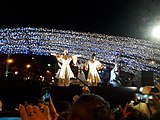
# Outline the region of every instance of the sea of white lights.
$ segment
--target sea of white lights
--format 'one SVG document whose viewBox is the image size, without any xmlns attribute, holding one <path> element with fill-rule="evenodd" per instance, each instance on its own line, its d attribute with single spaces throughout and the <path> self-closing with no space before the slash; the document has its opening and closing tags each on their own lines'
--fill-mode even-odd
<svg viewBox="0 0 160 120">
<path fill-rule="evenodd" d="M 86 60 L 91 58 L 92 53 L 96 53 L 96 58 L 103 63 L 113 64 L 115 60 L 119 62 L 123 71 L 135 74 L 139 71 L 145 70 L 146 71 L 153 71 L 156 76 L 160 76 L 160 44 L 151 42 L 152 41 L 143 40 L 127 37 L 113 36 L 101 34 L 70 31 L 42 28 L 21 27 L 23 28 L 6 28 L 0 29 L 0 52 L 4 54 L 27 54 L 31 53 L 37 55 L 51 55 L 57 53 L 62 53 L 64 49 L 68 48 L 70 55 L 78 55 L 79 59 Z"/>
</svg>

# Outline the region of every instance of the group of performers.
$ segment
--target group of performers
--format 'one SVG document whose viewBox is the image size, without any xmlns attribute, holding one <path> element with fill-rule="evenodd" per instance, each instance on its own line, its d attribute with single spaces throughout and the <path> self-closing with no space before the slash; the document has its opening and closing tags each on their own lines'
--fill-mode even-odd
<svg viewBox="0 0 160 120">
<path fill-rule="evenodd" d="M 72 56 L 68 54 L 68 50 L 66 49 L 65 49 L 63 54 L 62 55 L 58 54 L 56 54 L 56 60 L 57 58 L 59 68 L 56 73 L 55 78 L 59 79 L 58 80 L 58 86 L 69 86 L 71 82 L 71 78 L 76 78 L 70 66 L 70 62 L 72 61 L 74 66 L 77 66 L 78 68 L 78 76 L 76 77 L 82 81 L 86 81 L 89 87 L 90 86 L 98 86 L 101 81 L 98 71 L 102 69 L 103 69 L 104 66 L 100 61 L 96 60 L 96 54 L 93 53 L 90 59 L 84 62 L 78 60 L 77 56 Z M 83 70 L 89 71 L 87 73 L 87 77 L 85 77 Z M 111 79 L 109 83 L 113 82 L 113 77 L 114 75 L 112 73 L 111 78 Z M 116 66 L 117 68 L 117 65 Z"/>
</svg>

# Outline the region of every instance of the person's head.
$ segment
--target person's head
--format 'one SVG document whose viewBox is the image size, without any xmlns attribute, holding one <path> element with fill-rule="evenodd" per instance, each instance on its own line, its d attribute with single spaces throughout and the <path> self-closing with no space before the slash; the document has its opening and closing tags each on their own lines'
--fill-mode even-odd
<svg viewBox="0 0 160 120">
<path fill-rule="evenodd" d="M 84 94 L 79 97 L 73 104 L 71 111 L 71 113 L 69 119 L 70 120 L 110 120 L 110 114 L 111 116 L 110 110 L 110 106 L 109 102 L 105 101 L 101 96 L 95 94 L 91 94 L 92 93 L 88 94 Z"/>
<path fill-rule="evenodd" d="M 57 119 L 60 120 L 67 120 L 68 119 L 69 111 L 71 108 L 71 103 L 68 101 L 57 101 L 55 104 L 55 106 L 57 113 L 61 116 Z"/>
<path fill-rule="evenodd" d="M 55 56 L 57 57 L 55 58 L 57 58 L 61 57 L 60 56 L 59 52 L 58 54 L 57 52 Z"/>
<path fill-rule="evenodd" d="M 96 54 L 94 52 L 92 55 L 92 59 L 95 59 L 96 58 Z"/>
<path fill-rule="evenodd" d="M 68 49 L 65 49 L 64 51 L 64 55 L 68 55 Z"/>
</svg>

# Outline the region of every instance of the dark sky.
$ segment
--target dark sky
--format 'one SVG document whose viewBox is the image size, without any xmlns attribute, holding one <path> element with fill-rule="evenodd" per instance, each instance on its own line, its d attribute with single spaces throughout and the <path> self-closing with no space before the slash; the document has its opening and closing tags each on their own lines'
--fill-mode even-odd
<svg viewBox="0 0 160 120">
<path fill-rule="evenodd" d="M 1 5 L 0 27 L 44 27 L 56 29 L 76 31 L 96 33 L 100 33 L 109 35 L 122 36 L 127 36 L 136 38 L 147 39 L 150 37 L 151 27 L 159 23 L 160 23 L 160 0 L 103 0 L 105 1 L 98 0 L 94 0 L 90 1 L 86 0 L 76 0 L 72 1 L 66 0 L 55 0 L 49 1 L 45 0 L 41 1 L 17 1 L 18 2 L 12 1 L 4 1 Z"/>
</svg>

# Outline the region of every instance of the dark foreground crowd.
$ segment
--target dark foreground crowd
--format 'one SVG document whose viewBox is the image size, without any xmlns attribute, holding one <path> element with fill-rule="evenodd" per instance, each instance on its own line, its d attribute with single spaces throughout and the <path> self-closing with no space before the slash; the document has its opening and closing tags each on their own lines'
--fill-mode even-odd
<svg viewBox="0 0 160 120">
<path fill-rule="evenodd" d="M 28 103 L 19 104 L 19 108 L 16 109 L 17 112 L 20 113 L 22 120 L 158 120 L 160 116 L 160 100 L 159 98 L 160 92 L 153 92 L 151 86 L 147 86 L 143 87 L 142 88 L 139 93 L 139 94 L 149 96 L 151 97 L 146 97 L 144 101 L 143 102 L 143 98 L 138 97 L 123 106 L 120 105 L 115 108 L 112 108 L 109 102 L 107 101 L 99 95 L 97 94 L 91 93 L 90 89 L 86 86 L 84 86 L 80 95 L 75 95 L 73 98 L 73 103 L 70 103 L 66 101 L 65 103 L 59 103 L 61 104 L 61 108 L 57 107 L 53 102 L 51 97 L 49 91 L 40 99 L 38 100 L 37 105 L 35 105 Z M 160 84 L 158 84 L 154 87 L 160 90 Z M 3 111 L 2 102 L 1 100 L 0 105 L 1 109 L 0 110 Z M 48 102 L 47 100 L 48 97 Z"/>
</svg>

